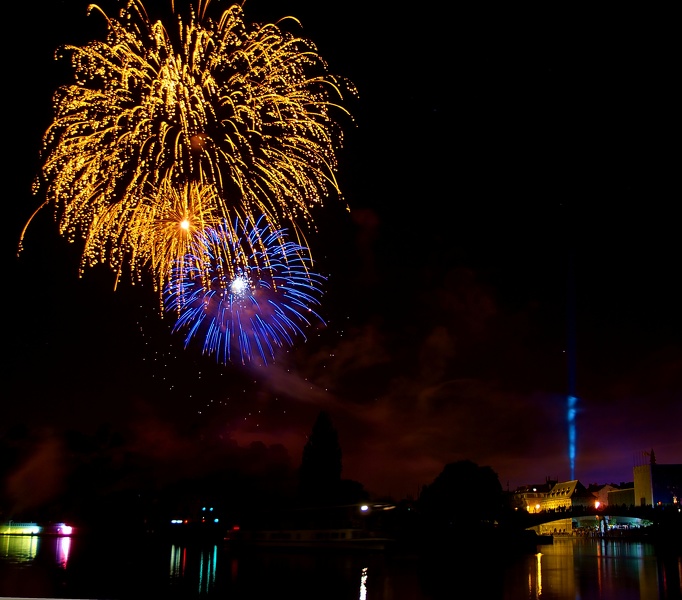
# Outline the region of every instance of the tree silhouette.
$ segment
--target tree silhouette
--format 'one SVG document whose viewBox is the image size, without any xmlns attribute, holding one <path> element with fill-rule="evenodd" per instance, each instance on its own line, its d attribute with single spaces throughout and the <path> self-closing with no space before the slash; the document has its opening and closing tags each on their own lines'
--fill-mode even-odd
<svg viewBox="0 0 682 600">
<path fill-rule="evenodd" d="M 424 487 L 418 501 L 419 512 L 426 532 L 437 532 L 443 534 L 484 529 L 491 525 L 501 516 L 504 506 L 504 493 L 497 474 L 488 466 L 481 467 L 469 460 L 465 460 L 447 464 L 442 471 L 430 485 Z"/>
<path fill-rule="evenodd" d="M 303 449 L 302 460 L 299 472 L 299 497 L 305 503 L 322 505 L 337 502 L 341 491 L 342 453 L 338 438 L 338 433 L 332 424 L 330 416 L 326 411 L 322 410 L 318 415 L 308 439 Z"/>
</svg>

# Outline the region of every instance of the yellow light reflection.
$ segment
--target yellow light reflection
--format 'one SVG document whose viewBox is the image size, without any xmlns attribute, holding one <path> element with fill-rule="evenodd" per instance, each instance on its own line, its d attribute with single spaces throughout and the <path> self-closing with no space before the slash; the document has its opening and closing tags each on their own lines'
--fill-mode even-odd
<svg viewBox="0 0 682 600">
<path fill-rule="evenodd" d="M 5 542 L 3 545 L 3 555 L 11 559 L 16 562 L 32 561 L 36 556 L 40 538 L 36 536 L 14 535 L 9 536 L 3 536 Z"/>
<path fill-rule="evenodd" d="M 536 598 L 540 598 L 542 594 L 542 562 L 541 558 L 543 553 L 538 552 L 536 555 L 536 561 L 537 565 L 536 574 Z"/>
</svg>

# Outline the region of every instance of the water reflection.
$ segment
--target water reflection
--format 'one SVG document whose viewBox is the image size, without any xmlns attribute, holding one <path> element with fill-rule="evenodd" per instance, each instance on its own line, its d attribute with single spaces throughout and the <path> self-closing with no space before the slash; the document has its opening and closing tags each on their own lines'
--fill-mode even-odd
<svg viewBox="0 0 682 600">
<path fill-rule="evenodd" d="M 176 544 L 171 544 L 170 551 L 170 579 L 171 585 L 177 586 L 193 578 L 197 583 L 197 591 L 199 595 L 207 595 L 214 587 L 216 582 L 219 548 L 217 544 L 205 546 L 191 546 Z"/>
<path fill-rule="evenodd" d="M 645 543 L 603 539 L 578 539 L 568 538 L 555 538 L 554 544 L 541 547 L 542 551 L 533 556 L 522 559 L 525 566 L 523 575 L 515 568 L 508 569 L 506 574 L 505 595 L 506 600 L 526 599 L 543 600 L 558 600 L 594 597 L 624 600 L 665 599 L 680 598 L 682 593 L 680 585 L 682 569 L 682 556 L 661 554 L 657 555 L 653 545 Z M 525 586 L 519 581 L 522 576 Z M 525 588 L 524 594 L 518 592 Z"/>
<path fill-rule="evenodd" d="M 103 538 L 74 537 L 0 536 L 0 597 L 77 597 L 130 599 L 144 597 L 191 600 L 295 597 L 299 600 L 433 600 L 458 598 L 473 586 L 479 597 L 494 600 L 568 600 L 598 598 L 605 600 L 673 600 L 682 598 L 682 556 L 678 552 L 666 553 L 647 543 L 600 539 L 556 538 L 554 544 L 539 547 L 537 553 L 510 557 L 493 547 L 480 548 L 480 552 L 445 555 L 435 554 L 421 558 L 410 555 L 336 553 L 236 552 L 222 543 L 198 544 L 171 543 L 163 540 L 131 540 L 127 537 Z"/>
<path fill-rule="evenodd" d="M 57 548 L 56 549 L 56 561 L 59 567 L 63 569 L 67 568 L 71 546 L 72 540 L 70 537 L 59 537 L 55 539 Z"/>
<path fill-rule="evenodd" d="M 212 589 L 215 584 L 216 570 L 218 548 L 215 544 L 210 550 L 202 550 L 200 555 L 199 578 L 199 582 L 198 589 L 199 593 L 207 593 Z"/>
<path fill-rule="evenodd" d="M 40 538 L 36 536 L 12 535 L 2 536 L 2 544 L 3 556 L 13 562 L 20 562 L 31 561 L 36 557 L 38 550 Z"/>
<path fill-rule="evenodd" d="M 367 600 L 367 583 L 368 567 L 363 567 L 361 572 L 360 587 L 360 591 L 359 600 Z"/>
<path fill-rule="evenodd" d="M 540 598 L 542 591 L 542 562 L 541 558 L 543 553 L 539 552 L 535 555 L 536 557 L 536 588 L 535 599 Z M 529 576 L 529 582 L 531 582 L 531 578 Z M 531 585 L 531 591 L 532 589 L 532 583 Z"/>
<path fill-rule="evenodd" d="M 2 556 L 9 562 L 16 563 L 31 562 L 35 560 L 42 546 L 47 546 L 47 550 L 54 552 L 54 561 L 59 568 L 63 569 L 67 569 L 72 540 L 70 537 L 41 538 L 40 536 L 10 535 L 12 536 L 0 536 L 2 551 Z"/>
</svg>

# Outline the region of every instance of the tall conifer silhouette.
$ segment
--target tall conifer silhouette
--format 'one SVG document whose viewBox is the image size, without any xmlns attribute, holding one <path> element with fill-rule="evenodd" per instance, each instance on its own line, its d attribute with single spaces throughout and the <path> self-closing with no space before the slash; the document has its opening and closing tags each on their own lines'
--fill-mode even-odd
<svg viewBox="0 0 682 600">
<path fill-rule="evenodd" d="M 342 453 L 338 438 L 338 434 L 331 421 L 330 415 L 326 411 L 321 410 L 314 424 L 310 435 L 304 447 L 299 474 L 299 490 L 301 499 L 307 503 L 328 504 L 333 503 L 336 499 L 340 490 L 342 466 Z"/>
</svg>

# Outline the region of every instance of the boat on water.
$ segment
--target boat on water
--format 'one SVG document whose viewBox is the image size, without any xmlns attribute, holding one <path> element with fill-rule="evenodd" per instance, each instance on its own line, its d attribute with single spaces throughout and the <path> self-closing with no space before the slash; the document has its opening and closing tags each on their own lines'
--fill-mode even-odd
<svg viewBox="0 0 682 600">
<path fill-rule="evenodd" d="M 58 523 L 42 526 L 35 522 L 19 522 L 9 521 L 0 524 L 0 535 L 23 536 L 38 536 L 42 535 L 65 536 L 71 536 L 74 532 L 74 528 L 64 523 Z"/>
<path fill-rule="evenodd" d="M 383 536 L 380 532 L 371 532 L 364 529 L 343 528 L 339 529 L 292 529 L 248 530 L 234 529 L 229 531 L 224 539 L 237 547 L 303 549 L 373 550 L 380 551 L 388 549 L 394 542 L 392 538 Z"/>
<path fill-rule="evenodd" d="M 387 512 L 393 509 L 393 505 L 375 503 L 325 507 L 310 507 L 294 509 L 279 509 L 256 515 L 243 524 L 233 526 L 225 535 L 225 541 L 238 548 L 326 549 L 383 551 L 392 546 L 395 541 L 388 531 L 382 518 Z"/>
<path fill-rule="evenodd" d="M 18 522 L 8 521 L 10 522 L 0 523 L 0 535 L 39 535 L 42 531 L 42 527 L 34 522 Z"/>
</svg>

